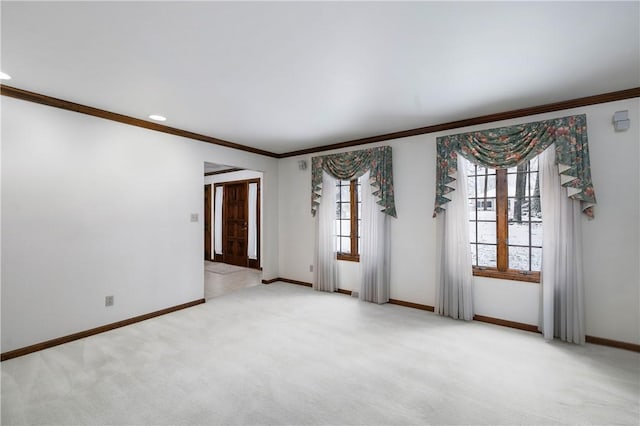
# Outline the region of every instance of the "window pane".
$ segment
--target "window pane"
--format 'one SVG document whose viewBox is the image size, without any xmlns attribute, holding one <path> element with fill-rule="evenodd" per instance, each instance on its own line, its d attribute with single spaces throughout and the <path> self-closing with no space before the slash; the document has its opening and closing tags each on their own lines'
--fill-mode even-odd
<svg viewBox="0 0 640 426">
<path fill-rule="evenodd" d="M 527 222 L 521 223 L 509 222 L 508 236 L 508 240 L 509 244 L 516 245 L 522 245 L 529 246 L 529 223 Z"/>
<path fill-rule="evenodd" d="M 529 195 L 534 196 L 539 196 L 539 186 L 537 188 L 536 185 L 539 185 L 538 179 L 539 178 L 539 174 L 537 172 L 533 172 L 529 174 L 529 183 L 528 181 L 529 186 L 528 191 L 529 189 Z"/>
<path fill-rule="evenodd" d="M 543 236 L 542 227 L 542 223 L 537 222 L 539 223 L 532 223 L 531 226 L 531 245 L 534 246 L 542 246 L 542 234 Z"/>
<path fill-rule="evenodd" d="M 496 210 L 495 199 L 493 198 L 477 198 L 475 201 L 476 206 L 478 211 L 484 211 L 493 212 Z M 492 214 L 490 215 L 482 215 L 487 217 L 485 219 L 492 219 L 496 214 Z"/>
<path fill-rule="evenodd" d="M 468 177 L 467 180 L 467 196 L 470 197 L 475 197 L 476 179 L 475 177 Z"/>
<path fill-rule="evenodd" d="M 495 213 L 496 202 L 495 198 L 491 198 L 486 200 L 486 204 L 484 199 L 478 200 L 474 200 L 476 204 L 482 206 L 486 205 L 487 206 L 486 210 L 480 206 L 477 210 L 477 220 L 492 221 L 496 221 L 496 211 Z"/>
<path fill-rule="evenodd" d="M 477 249 L 475 244 L 471 244 L 472 263 L 472 265 L 477 265 Z"/>
<path fill-rule="evenodd" d="M 477 242 L 476 238 L 476 222 L 474 221 L 470 221 L 469 224 L 469 230 L 470 242 Z"/>
<path fill-rule="evenodd" d="M 531 269 L 533 271 L 541 271 L 542 255 L 542 249 L 540 248 L 532 248 Z"/>
<path fill-rule="evenodd" d="M 478 259 L 478 266 L 496 267 L 497 263 L 496 261 L 497 257 L 496 252 L 496 246 L 478 244 L 477 248 L 478 254 L 477 253 Z"/>
<path fill-rule="evenodd" d="M 346 202 L 347 203 L 343 202 L 344 203 L 340 203 L 340 218 L 343 219 L 350 219 L 350 203 Z"/>
<path fill-rule="evenodd" d="M 531 180 L 531 174 L 525 173 L 520 175 L 520 181 L 518 181 L 518 174 L 508 174 L 508 197 L 518 197 L 518 185 L 521 185 L 520 189 L 522 197 L 526 197 L 532 195 L 533 187 Z"/>
<path fill-rule="evenodd" d="M 478 242 L 496 244 L 496 222 L 478 222 Z"/>
<path fill-rule="evenodd" d="M 531 179 L 531 175 L 527 172 L 517 173 L 515 168 L 509 170 L 509 172 L 514 171 L 514 173 L 509 173 L 507 176 L 507 181 L 509 184 L 509 188 L 507 191 L 507 195 L 510 197 L 518 197 L 518 185 L 520 185 L 519 189 L 522 197 L 529 195 L 529 180 Z M 531 186 L 531 190 L 533 190 L 533 186 Z"/>
<path fill-rule="evenodd" d="M 508 217 L 510 221 L 521 222 L 527 222 L 529 219 L 529 215 L 530 199 L 527 197 L 523 197 L 519 199 L 517 198 L 508 198 Z"/>
<path fill-rule="evenodd" d="M 343 236 L 350 236 L 351 234 L 351 221 L 349 220 L 342 220 L 341 223 L 341 230 L 340 235 Z"/>
<path fill-rule="evenodd" d="M 495 174 L 486 176 L 482 174 L 476 178 L 477 198 L 493 197 L 497 196 L 496 195 L 496 178 Z M 486 188 L 486 193 L 484 192 Z"/>
<path fill-rule="evenodd" d="M 529 161 L 529 165 L 530 171 L 538 171 L 538 156 L 535 157 Z"/>
<path fill-rule="evenodd" d="M 346 183 L 348 184 L 340 186 L 340 191 L 341 201 L 344 202 L 349 202 L 350 200 L 350 186 L 348 182 Z"/>
<path fill-rule="evenodd" d="M 509 268 L 512 269 L 528 271 L 529 269 L 529 247 L 516 247 L 508 246 L 509 254 Z"/>
<path fill-rule="evenodd" d="M 349 237 L 340 237 L 341 243 L 341 252 L 349 254 L 351 252 L 350 245 L 351 247 L 350 239 Z"/>
<path fill-rule="evenodd" d="M 537 221 L 538 222 L 542 221 L 542 213 L 541 209 L 540 198 L 538 197 L 532 197 L 530 202 L 531 204 L 531 213 L 530 220 L 533 222 Z"/>
</svg>

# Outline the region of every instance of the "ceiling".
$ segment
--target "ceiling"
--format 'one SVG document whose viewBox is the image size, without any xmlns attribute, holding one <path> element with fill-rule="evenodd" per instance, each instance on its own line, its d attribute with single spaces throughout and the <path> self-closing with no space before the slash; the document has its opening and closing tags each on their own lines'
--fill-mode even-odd
<svg viewBox="0 0 640 426">
<path fill-rule="evenodd" d="M 537 105 L 632 88 L 640 86 L 640 2 L 470 2 L 111 2 L 1 2 L 1 69 L 13 77 L 7 85 L 147 120 L 149 113 L 167 116 L 166 125 L 277 153 L 286 152 Z"/>
</svg>

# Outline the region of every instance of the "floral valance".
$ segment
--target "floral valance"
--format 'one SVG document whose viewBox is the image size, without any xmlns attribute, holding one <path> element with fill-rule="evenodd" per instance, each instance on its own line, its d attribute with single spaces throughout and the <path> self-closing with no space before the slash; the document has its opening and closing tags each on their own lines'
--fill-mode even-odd
<svg viewBox="0 0 640 426">
<path fill-rule="evenodd" d="M 382 212 L 396 218 L 396 212 L 394 198 L 392 163 L 392 147 L 386 146 L 343 153 L 312 157 L 312 188 L 311 211 L 313 216 L 315 216 L 322 194 L 322 175 L 324 171 L 341 180 L 350 180 L 358 178 L 369 171 L 370 181 L 373 193 Z"/>
<path fill-rule="evenodd" d="M 492 168 L 510 168 L 529 160 L 543 152 L 546 148 L 555 143 L 556 160 L 561 175 L 562 185 L 568 188 L 569 197 L 581 201 L 582 211 L 593 218 L 592 206 L 596 203 L 590 170 L 586 118 L 585 114 L 561 118 L 481 131 L 446 136 L 437 138 L 437 171 L 436 196 L 434 216 L 443 210 L 446 203 L 451 200 L 445 196 L 454 189 L 451 185 L 457 172 L 457 158 L 458 154 L 479 165 Z"/>
</svg>

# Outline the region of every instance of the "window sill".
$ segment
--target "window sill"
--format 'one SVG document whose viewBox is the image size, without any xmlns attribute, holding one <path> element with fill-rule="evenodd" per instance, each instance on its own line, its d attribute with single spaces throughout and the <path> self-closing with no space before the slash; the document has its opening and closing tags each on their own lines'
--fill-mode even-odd
<svg viewBox="0 0 640 426">
<path fill-rule="evenodd" d="M 526 272 L 515 270 L 499 271 L 495 268 L 483 267 L 479 267 L 473 266 L 473 275 L 483 277 L 503 279 L 507 280 L 520 281 L 534 283 L 540 283 L 540 272 Z"/>
<path fill-rule="evenodd" d="M 344 254 L 338 253 L 337 256 L 337 260 L 348 261 L 355 262 L 359 262 L 359 255 Z"/>
</svg>

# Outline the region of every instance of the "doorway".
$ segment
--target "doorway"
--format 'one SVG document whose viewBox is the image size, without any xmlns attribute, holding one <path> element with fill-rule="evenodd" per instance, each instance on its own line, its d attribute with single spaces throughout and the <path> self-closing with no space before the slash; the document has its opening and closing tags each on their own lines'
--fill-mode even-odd
<svg viewBox="0 0 640 426">
<path fill-rule="evenodd" d="M 262 173 L 251 171 L 236 171 L 227 175 L 216 176 L 209 179 L 205 175 L 205 191 L 204 200 L 205 204 L 204 235 L 205 241 L 204 248 L 206 260 L 255 269 L 261 269 L 260 249 L 261 241 L 261 193 Z M 231 180 L 235 177 L 249 177 L 249 179 Z M 209 190 L 206 185 L 212 186 Z"/>
</svg>

